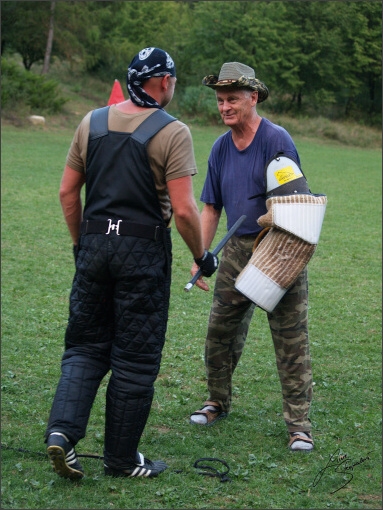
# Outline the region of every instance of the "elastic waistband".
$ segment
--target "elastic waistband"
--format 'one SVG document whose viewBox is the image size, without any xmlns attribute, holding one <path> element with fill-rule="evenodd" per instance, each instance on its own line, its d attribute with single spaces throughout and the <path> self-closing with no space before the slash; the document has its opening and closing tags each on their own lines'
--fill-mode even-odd
<svg viewBox="0 0 383 510">
<path fill-rule="evenodd" d="M 154 226 L 130 222 L 125 220 L 115 220 L 110 219 L 106 220 L 102 220 L 98 221 L 86 220 L 81 223 L 81 234 L 102 234 L 109 235 L 113 230 L 117 235 L 128 236 L 132 236 L 154 240 L 158 240 L 160 235 L 164 232 L 165 228 L 161 226 Z"/>
</svg>

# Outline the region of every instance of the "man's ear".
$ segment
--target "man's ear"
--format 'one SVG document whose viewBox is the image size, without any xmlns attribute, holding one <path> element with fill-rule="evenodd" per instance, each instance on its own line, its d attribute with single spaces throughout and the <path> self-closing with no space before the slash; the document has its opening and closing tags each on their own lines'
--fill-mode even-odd
<svg viewBox="0 0 383 510">
<path fill-rule="evenodd" d="M 164 75 L 161 81 L 161 85 L 164 90 L 167 90 L 168 87 L 170 82 L 170 74 Z"/>
</svg>

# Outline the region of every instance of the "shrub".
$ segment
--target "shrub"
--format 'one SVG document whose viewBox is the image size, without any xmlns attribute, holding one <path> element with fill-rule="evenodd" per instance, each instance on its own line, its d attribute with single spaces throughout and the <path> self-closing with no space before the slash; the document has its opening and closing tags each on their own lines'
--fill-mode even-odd
<svg viewBox="0 0 383 510">
<path fill-rule="evenodd" d="M 213 123 L 218 124 L 221 122 L 217 106 L 216 98 L 214 92 L 204 87 L 191 86 L 186 87 L 179 102 L 179 105 L 183 112 L 194 119 L 195 118 L 202 123 Z"/>
<path fill-rule="evenodd" d="M 39 110 L 39 112 L 56 113 L 60 112 L 67 99 L 60 95 L 57 82 L 53 80 L 48 79 L 44 76 L 34 74 L 21 68 L 16 64 L 2 58 L 1 63 L 2 78 L 1 99 L 3 109 L 10 109 L 22 107 L 23 105 L 27 106 L 30 110 Z"/>
</svg>

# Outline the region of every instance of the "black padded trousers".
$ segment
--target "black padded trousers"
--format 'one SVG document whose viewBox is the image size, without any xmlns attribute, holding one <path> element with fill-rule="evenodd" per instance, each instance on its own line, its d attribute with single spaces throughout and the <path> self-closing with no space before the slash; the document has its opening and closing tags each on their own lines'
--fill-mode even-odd
<svg viewBox="0 0 383 510">
<path fill-rule="evenodd" d="M 130 467 L 135 458 L 139 442 L 148 418 L 154 393 L 154 384 L 159 371 L 167 324 L 170 289 L 171 243 L 169 231 L 165 242 L 123 236 L 96 234 L 82 236 L 70 299 L 70 313 L 65 338 L 65 349 L 61 366 L 61 375 L 53 403 L 44 440 L 54 431 L 63 432 L 74 445 L 84 437 L 92 406 L 102 379 L 111 371 L 106 398 L 104 459 L 108 467 L 120 469 Z"/>
</svg>

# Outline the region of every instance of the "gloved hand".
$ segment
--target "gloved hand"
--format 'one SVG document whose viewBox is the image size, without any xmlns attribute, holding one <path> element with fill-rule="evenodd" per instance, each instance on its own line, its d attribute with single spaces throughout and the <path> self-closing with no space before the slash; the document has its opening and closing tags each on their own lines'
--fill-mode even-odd
<svg viewBox="0 0 383 510">
<path fill-rule="evenodd" d="M 79 249 L 79 245 L 73 245 L 73 251 L 74 259 L 75 263 L 76 263 L 78 255 Z"/>
<path fill-rule="evenodd" d="M 194 260 L 199 267 L 204 277 L 208 277 L 212 276 L 217 269 L 219 261 L 217 256 L 209 252 L 205 249 L 204 253 L 202 257 Z"/>
</svg>

